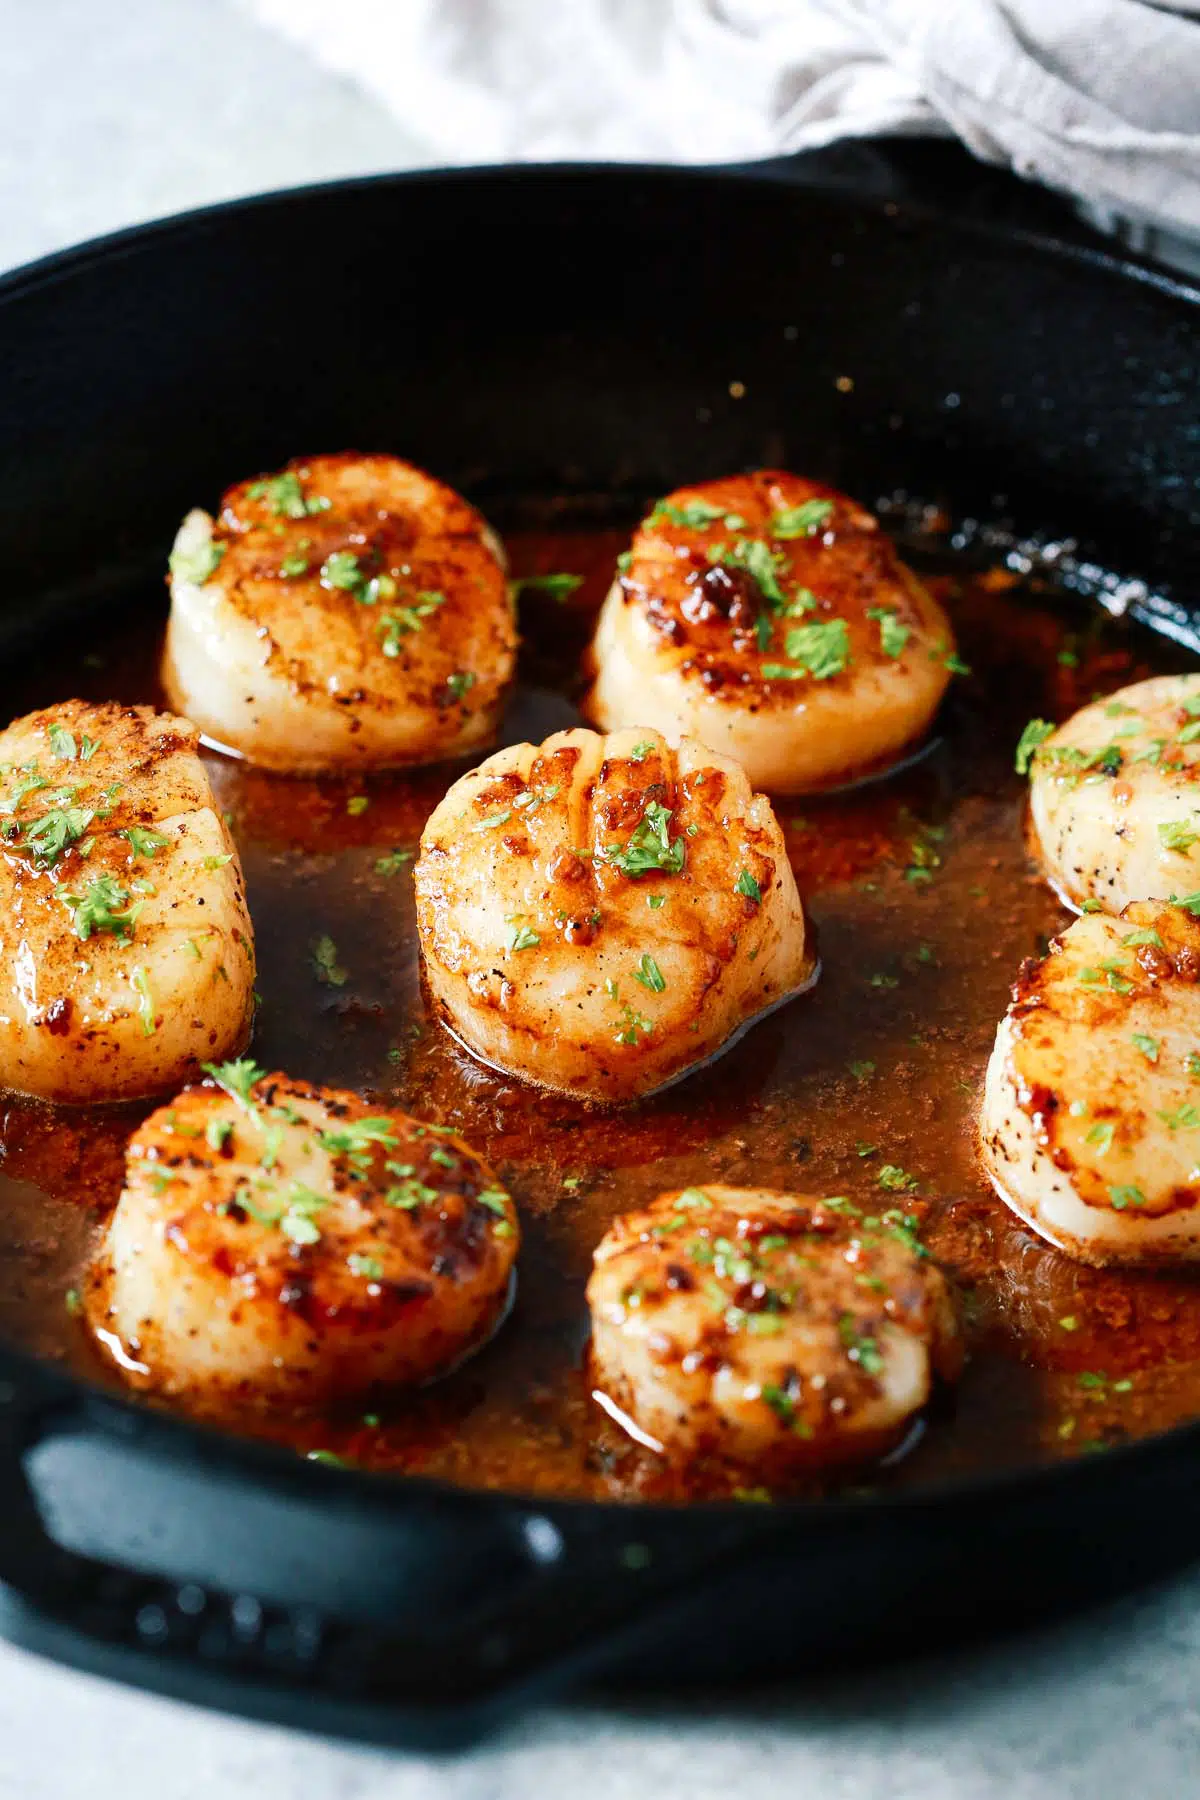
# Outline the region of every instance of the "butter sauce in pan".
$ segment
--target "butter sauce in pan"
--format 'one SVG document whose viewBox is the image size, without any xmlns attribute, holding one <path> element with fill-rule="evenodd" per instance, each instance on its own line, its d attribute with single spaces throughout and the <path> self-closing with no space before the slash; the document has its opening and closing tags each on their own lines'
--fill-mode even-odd
<svg viewBox="0 0 1200 1800">
<path fill-rule="evenodd" d="M 522 1210 L 523 1239 L 516 1304 L 506 1325 L 476 1358 L 425 1390 L 379 1397 L 341 1416 L 222 1418 L 228 1427 L 383 1471 L 418 1472 L 472 1485 L 602 1498 L 680 1498 L 680 1480 L 612 1423 L 588 1393 L 585 1288 L 593 1250 L 613 1218 L 665 1190 L 712 1182 L 831 1195 L 910 1211 L 962 1295 L 969 1354 L 963 1378 L 884 1466 L 853 1476 L 856 1487 L 910 1485 L 1090 1452 L 1200 1416 L 1200 1296 L 1194 1275 L 1091 1270 L 1069 1261 L 1027 1234 L 991 1191 L 976 1162 L 975 1119 L 986 1058 L 1022 959 L 1038 953 L 1067 917 L 1028 860 L 1024 830 L 1025 785 L 1013 771 L 1013 747 L 1030 716 L 1061 717 L 1096 694 L 1180 665 L 1177 653 L 1033 582 L 965 567 L 930 543 L 914 559 L 949 612 L 969 674 L 955 678 L 929 750 L 891 778 L 841 794 L 776 803 L 824 965 L 817 987 L 760 1024 L 709 1067 L 647 1102 L 610 1112 L 520 1087 L 473 1063 L 426 1014 L 418 967 L 410 870 L 422 823 L 464 764 L 348 781 L 276 777 L 211 754 L 208 772 L 240 848 L 257 935 L 261 1000 L 252 1053 L 263 1067 L 362 1093 L 456 1128 L 497 1171 Z M 149 1106 L 69 1112 L 8 1098 L 0 1101 L 0 1327 L 7 1336 L 112 1385 L 78 1318 L 76 1286 L 88 1249 L 121 1187 L 124 1142 Z M 518 512 L 506 537 L 515 576 L 571 571 L 585 581 L 565 599 L 535 585 L 523 591 L 520 680 L 499 742 L 521 741 L 579 722 L 580 656 L 629 529 L 579 525 L 555 508 Z M 152 590 L 54 656 L 6 673 L 4 718 L 71 696 L 154 701 L 163 604 Z"/>
</svg>

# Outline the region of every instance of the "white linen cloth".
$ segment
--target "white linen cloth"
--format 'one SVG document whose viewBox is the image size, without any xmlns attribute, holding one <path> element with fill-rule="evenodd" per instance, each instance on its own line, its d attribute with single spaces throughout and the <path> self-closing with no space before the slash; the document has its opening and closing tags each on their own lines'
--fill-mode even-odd
<svg viewBox="0 0 1200 1800">
<path fill-rule="evenodd" d="M 589 158 L 712 162 L 749 159 L 824 145 L 840 137 L 886 133 L 956 133 L 978 155 L 1077 196 L 1099 219 L 1200 237 L 1200 0 L 607 0 L 242 0 L 256 16 L 377 97 L 429 146 L 431 160 L 454 163 Z"/>
</svg>

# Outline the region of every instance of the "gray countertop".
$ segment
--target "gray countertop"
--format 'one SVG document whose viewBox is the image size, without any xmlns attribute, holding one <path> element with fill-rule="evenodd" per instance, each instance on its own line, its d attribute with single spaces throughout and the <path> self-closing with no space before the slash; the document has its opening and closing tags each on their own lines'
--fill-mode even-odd
<svg viewBox="0 0 1200 1800">
<path fill-rule="evenodd" d="M 69 1673 L 0 1645 L 0 1794 L 27 1800 L 70 1800 L 86 1791 L 97 1800 L 426 1800 L 520 1800 L 568 1792 L 577 1800 L 722 1800 L 734 1794 L 776 1800 L 1125 1800 L 1130 1793 L 1187 1795 L 1197 1790 L 1200 1740 L 1200 1573 L 1048 1631 L 916 1666 L 839 1682 L 794 1684 L 737 1696 L 616 1705 L 576 1703 L 530 1715 L 488 1746 L 452 1761 L 360 1750 L 222 1718 Z M 372 102 L 251 22 L 228 0 L 38 0 L 0 0 L 0 268 L 120 225 L 234 194 L 420 163 L 423 149 Z"/>
</svg>

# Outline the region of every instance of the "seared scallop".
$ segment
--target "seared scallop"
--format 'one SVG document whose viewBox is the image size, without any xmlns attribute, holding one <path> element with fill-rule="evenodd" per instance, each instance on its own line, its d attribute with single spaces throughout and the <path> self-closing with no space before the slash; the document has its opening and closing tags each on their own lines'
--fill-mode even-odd
<svg viewBox="0 0 1200 1800">
<path fill-rule="evenodd" d="M 1057 730 L 1038 720 L 1028 726 L 1018 751 L 1018 766 L 1031 774 L 1030 813 L 1033 836 L 1049 880 L 1066 903 L 1078 910 L 1089 902 L 1117 914 L 1131 901 L 1168 898 L 1200 888 L 1200 674 L 1153 677 L 1085 706 Z"/>
<path fill-rule="evenodd" d="M 253 1010 L 254 947 L 237 850 L 215 806 L 191 723 L 144 707 L 70 701 L 15 721 L 0 737 L 0 1086 L 57 1101 L 92 1103 L 161 1093 L 198 1073 L 202 1061 L 235 1053 L 247 1042 Z"/>
<path fill-rule="evenodd" d="M 1200 1259 L 1200 925 L 1185 907 L 1142 901 L 1127 906 L 1118 919 L 1098 913 L 1082 916 L 1054 941 L 1046 958 L 1023 967 L 988 1066 L 981 1120 L 981 1151 L 992 1182 L 1015 1213 L 1046 1240 L 1080 1261 L 1096 1265 L 1167 1263 Z"/>
<path fill-rule="evenodd" d="M 422 1383 L 449 1369 L 491 1334 L 506 1309 L 518 1240 L 516 1209 L 486 1164 L 455 1134 L 395 1111 L 372 1109 L 355 1095 L 292 1081 L 243 1061 L 212 1067 L 212 1081 L 189 1089 L 150 1117 L 129 1141 L 125 1184 L 87 1285 L 86 1309 L 93 1331 L 132 1383 L 209 1404 L 318 1406 L 384 1384 Z"/>
<path fill-rule="evenodd" d="M 296 461 L 278 474 L 243 482 L 226 492 L 218 520 L 194 510 L 181 526 L 171 558 L 171 609 L 163 666 L 163 682 L 173 705 L 195 721 L 211 741 L 269 769 L 303 772 L 421 764 L 480 748 L 493 738 L 514 667 L 516 631 L 500 547 L 481 516 L 451 488 L 392 456 L 342 454 Z"/>
<path fill-rule="evenodd" d="M 762 471 L 682 488 L 658 503 L 634 537 L 632 548 L 602 610 L 592 650 L 595 679 L 587 704 L 588 715 L 605 730 L 651 723 L 673 742 L 685 733 L 742 762 L 752 785 L 783 795 L 821 789 L 880 771 L 901 758 L 925 736 L 955 665 L 952 632 L 944 611 L 894 550 L 872 516 L 838 491 L 787 473 Z"/>
<path fill-rule="evenodd" d="M 418 929 L 429 991 L 438 1014 L 462 1043 L 489 1065 L 547 1088 L 601 1100 L 625 1100 L 657 1088 L 712 1056 L 754 1018 L 808 984 L 814 969 L 803 913 L 775 814 L 736 764 L 686 739 L 673 751 L 653 729 L 602 736 L 579 729 L 501 751 L 455 784 L 426 823 L 415 873 Z"/>
<path fill-rule="evenodd" d="M 596 1397 L 644 1442 L 676 1461 L 729 1464 L 765 1479 L 876 1457 L 896 1445 L 929 1399 L 935 1376 L 954 1378 L 963 1359 L 955 1308 L 946 1279 L 924 1253 L 904 1212 L 770 1190 L 707 1185 L 659 1195 L 646 1209 L 618 1218 L 597 1248 L 588 1289 Z"/>
</svg>

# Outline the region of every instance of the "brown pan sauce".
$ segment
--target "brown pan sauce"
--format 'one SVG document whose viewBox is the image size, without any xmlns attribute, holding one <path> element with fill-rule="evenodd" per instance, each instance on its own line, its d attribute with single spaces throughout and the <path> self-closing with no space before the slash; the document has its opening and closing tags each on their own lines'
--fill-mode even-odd
<svg viewBox="0 0 1200 1800">
<path fill-rule="evenodd" d="M 268 776 L 213 754 L 209 770 L 242 852 L 257 935 L 261 1004 L 252 1054 L 266 1068 L 358 1090 L 459 1129 L 510 1185 L 525 1221 L 514 1313 L 492 1343 L 450 1377 L 421 1392 L 373 1397 L 345 1418 L 227 1420 L 232 1427 L 381 1470 L 431 1474 L 470 1485 L 608 1498 L 679 1498 L 678 1480 L 606 1418 L 587 1392 L 585 1287 L 592 1250 L 615 1213 L 644 1203 L 661 1190 L 714 1180 L 904 1204 L 922 1218 L 925 1242 L 959 1281 L 970 1350 L 960 1387 L 941 1398 L 904 1454 L 856 1479 L 856 1486 L 905 1486 L 1085 1453 L 1200 1416 L 1200 1288 L 1192 1275 L 1103 1272 L 1074 1265 L 1025 1231 L 992 1193 L 977 1166 L 973 1127 L 984 1066 L 1017 969 L 1067 918 L 1028 861 L 1013 747 L 1028 717 L 1060 717 L 1095 694 L 1180 665 L 1178 653 L 1033 581 L 967 569 L 930 545 L 919 561 L 950 611 L 970 676 L 957 677 L 929 752 L 893 778 L 840 795 L 780 803 L 790 854 L 817 933 L 824 971 L 815 990 L 762 1023 L 717 1063 L 650 1101 L 611 1113 L 531 1092 L 476 1065 L 426 1015 L 420 988 L 409 861 L 425 818 L 459 768 L 344 782 Z M 120 1191 L 124 1140 L 149 1107 L 71 1112 L 0 1099 L 0 1331 L 111 1385 L 116 1379 L 87 1342 L 71 1299 L 88 1246 Z M 566 602 L 530 590 L 522 599 L 523 663 L 503 742 L 578 723 L 579 658 L 628 530 L 557 523 L 507 534 L 515 574 L 573 571 L 586 579 Z M 4 718 L 71 696 L 155 701 L 161 600 L 79 642 L 70 655 L 6 683 Z"/>
</svg>

